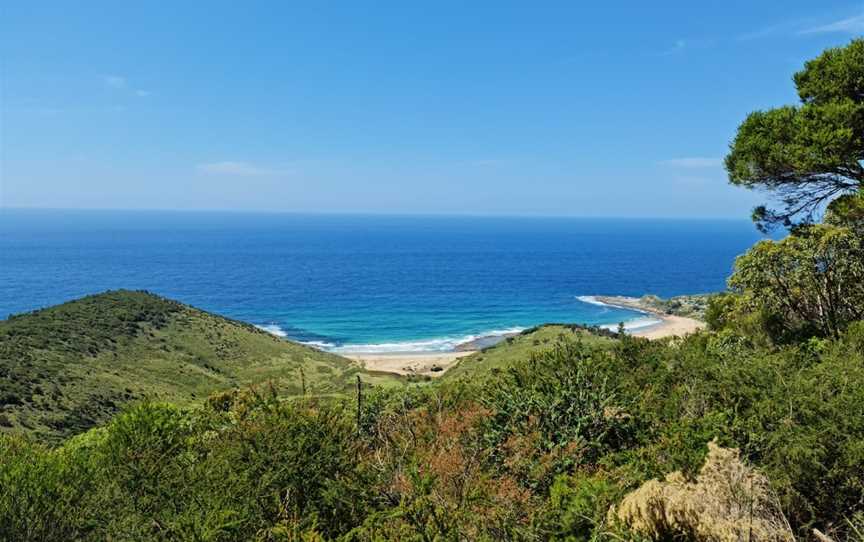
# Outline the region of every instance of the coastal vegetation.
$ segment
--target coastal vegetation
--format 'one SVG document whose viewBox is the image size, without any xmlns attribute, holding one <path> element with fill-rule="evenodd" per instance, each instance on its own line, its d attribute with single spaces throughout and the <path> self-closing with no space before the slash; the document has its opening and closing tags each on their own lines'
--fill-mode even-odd
<svg viewBox="0 0 864 542">
<path fill-rule="evenodd" d="M 830 49 L 810 62 L 794 78 L 802 105 L 752 113 L 741 125 L 725 163 L 732 183 L 768 191 L 782 202 L 782 211 L 758 207 L 752 217 L 762 229 L 780 224 L 790 229 L 790 235 L 779 241 L 763 240 L 737 259 L 729 285 L 733 293 L 717 300 L 708 317 L 713 327 L 741 326 L 776 343 L 804 340 L 810 337 L 839 337 L 849 325 L 864 318 L 864 170 L 864 39 L 855 39 L 846 47 Z M 821 212 L 824 223 L 813 222 Z"/>
<path fill-rule="evenodd" d="M 562 341 L 579 340 L 587 344 L 602 346 L 610 346 L 617 333 L 609 332 L 602 329 L 577 325 L 555 324 L 548 324 L 528 329 L 491 347 L 483 349 L 459 360 L 458 364 L 451 368 L 441 378 L 445 380 L 466 379 L 476 376 L 483 378 L 488 373 L 497 373 L 513 364 L 518 363 L 530 357 L 532 353 L 540 349 L 551 347 Z"/>
<path fill-rule="evenodd" d="M 696 294 L 690 295 L 673 296 L 667 299 L 661 298 L 655 295 L 647 295 L 640 298 L 640 302 L 645 306 L 654 308 L 657 311 L 664 314 L 693 318 L 699 320 L 704 320 L 706 311 L 710 300 L 714 294 Z"/>
<path fill-rule="evenodd" d="M 143 400 L 164 401 L 184 405 L 202 401 L 213 392 L 229 388 L 270 381 L 287 395 L 340 393 L 354 388 L 356 375 L 361 373 L 365 381 L 377 385 L 403 385 L 396 376 L 368 373 L 341 357 L 279 339 L 251 325 L 234 321 L 144 292 L 116 291 L 92 296 L 0 321 L 0 432 L 28 433 L 42 440 L 56 441 L 105 422 L 128 404 Z"/>
<path fill-rule="evenodd" d="M 704 522 L 721 521 L 732 506 L 756 525 L 789 521 L 782 535 L 808 539 L 814 527 L 837 540 L 852 540 L 862 521 L 864 406 L 864 326 L 858 322 L 838 337 L 776 347 L 764 347 L 735 332 L 701 333 L 684 339 L 655 341 L 626 337 L 606 343 L 569 337 L 547 344 L 507 368 L 407 389 L 375 388 L 358 396 L 282 400 L 270 386 L 216 394 L 200 406 L 182 407 L 148 401 L 127 409 L 105 425 L 51 447 L 21 436 L 3 436 L 0 488 L 0 538 L 36 540 L 103 539 L 310 540 L 560 539 L 695 538 Z M 704 486 L 746 481 L 738 500 L 698 512 L 701 522 L 661 520 L 649 527 L 629 512 L 652 480 L 666 480 L 685 492 L 717 492 Z M 663 485 L 644 505 L 678 517 L 673 492 Z M 741 459 L 711 475 L 710 442 Z M 752 501 L 757 514 L 751 517 L 739 507 Z M 501 343 L 502 352 L 519 345 Z"/>
<path fill-rule="evenodd" d="M 864 63 L 864 39 L 855 39 L 848 46 L 829 49 L 817 58 L 809 61 L 793 78 L 802 104 L 751 113 L 740 126 L 725 162 L 731 183 L 748 188 L 763 190 L 772 195 L 779 205 L 778 210 L 762 205 L 754 211 L 753 218 L 763 228 L 812 222 L 827 204 L 839 196 L 857 194 L 864 184 L 864 81 L 861 74 Z"/>
<path fill-rule="evenodd" d="M 716 294 L 700 294 L 682 295 L 665 298 L 650 294 L 637 298 L 621 296 L 596 296 L 597 300 L 610 305 L 663 315 L 677 316 L 704 321 L 706 312 L 710 301 Z"/>
<path fill-rule="evenodd" d="M 742 125 L 726 162 L 732 183 L 775 190 L 784 208 L 755 212 L 759 224 L 786 224 L 791 230 L 785 240 L 760 242 L 736 261 L 728 293 L 711 297 L 703 309 L 709 330 L 657 341 L 564 325 L 538 327 L 463 359 L 441 379 L 407 387 L 404 380 L 364 373 L 343 359 L 272 338 L 256 329 L 145 294 L 116 291 L 0 323 L 5 415 L 13 422 L 0 437 L 0 540 L 343 540 L 545 540 L 864 541 L 864 264 L 860 183 L 862 125 L 857 120 L 864 104 L 864 40 L 812 60 L 795 78 L 804 105 L 752 114 Z M 87 408 L 112 381 L 142 392 L 90 415 L 86 424 L 57 427 L 48 422 Z M 66 399 L 76 385 L 96 375 L 100 384 Z M 146 388 L 164 390 L 148 400 Z"/>
</svg>

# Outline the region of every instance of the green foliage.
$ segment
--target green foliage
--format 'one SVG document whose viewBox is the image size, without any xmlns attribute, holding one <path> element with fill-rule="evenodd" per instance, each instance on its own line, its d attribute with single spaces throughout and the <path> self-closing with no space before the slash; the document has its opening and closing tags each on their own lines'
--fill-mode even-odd
<svg viewBox="0 0 864 542">
<path fill-rule="evenodd" d="M 705 314 L 705 320 L 709 330 L 719 331 L 725 329 L 732 323 L 733 314 L 737 311 L 741 296 L 736 295 L 729 293 L 724 293 L 713 297 L 709 302 Z"/>
<path fill-rule="evenodd" d="M 22 437 L 0 435 L 0 540 L 73 540 L 81 538 L 91 530 L 92 521 L 88 513 L 90 481 L 88 477 L 88 462 L 82 457 L 59 451 L 53 452 Z"/>
<path fill-rule="evenodd" d="M 844 516 L 860 510 L 864 488 L 861 483 L 864 458 L 861 454 L 864 429 L 864 352 L 860 347 L 860 325 L 853 326 L 840 340 L 803 343 L 778 350 L 751 346 L 745 341 L 730 341 L 730 335 L 694 337 L 676 346 L 643 345 L 642 357 L 658 355 L 664 360 L 647 383 L 631 383 L 641 388 L 641 402 L 636 408 L 645 426 L 656 428 L 646 441 L 646 445 L 626 466 L 627 470 L 639 469 L 653 477 L 681 468 L 692 473 L 700 457 L 681 453 L 688 449 L 696 451 L 712 436 L 731 446 L 741 448 L 747 458 L 768 476 L 792 524 L 801 530 L 812 523 L 839 526 Z M 672 461 L 655 463 L 663 457 Z"/>
<path fill-rule="evenodd" d="M 307 393 L 317 395 L 340 394 L 351 390 L 357 373 L 369 384 L 401 387 L 402 379 L 395 376 L 367 373 L 349 360 L 277 338 L 251 325 L 223 318 L 144 292 L 118 291 L 96 295 L 0 321 L 0 431 L 31 434 L 51 443 L 105 422 L 125 405 L 144 400 L 167 401 L 183 405 L 200 401 L 216 391 L 272 380 L 283 394 L 300 396 L 305 378 Z"/>
<path fill-rule="evenodd" d="M 0 534 L 11 540 L 115 539 L 182 540 L 487 540 L 516 539 L 609 540 L 634 537 L 605 522 L 609 507 L 648 480 L 678 470 L 691 477 L 704 463 L 708 441 L 741 449 L 745 462 L 764 474 L 793 529 L 803 537 L 814 527 L 839 540 L 854 533 L 848 520 L 864 512 L 864 323 L 858 322 L 836 338 L 816 339 L 781 347 L 759 344 L 731 328 L 663 342 L 629 338 L 594 343 L 569 337 L 535 349 L 534 355 L 480 375 L 487 382 L 476 385 L 458 379 L 423 388 L 366 390 L 359 432 L 353 400 L 279 399 L 274 389 L 222 392 L 201 406 L 183 408 L 150 402 L 130 408 L 107 424 L 49 449 L 18 437 L 0 436 Z M 496 348 L 522 350 L 516 341 Z"/>
<path fill-rule="evenodd" d="M 619 486 L 600 475 L 588 475 L 578 472 L 571 476 L 559 476 L 550 489 L 550 495 L 544 511 L 547 515 L 543 518 L 549 538 L 570 542 L 588 542 L 602 537 L 606 516 L 611 506 L 623 496 Z"/>
<path fill-rule="evenodd" d="M 457 365 L 448 370 L 440 379 L 448 383 L 457 381 L 476 382 L 473 377 L 477 375 L 496 374 L 512 364 L 526 359 L 539 349 L 545 349 L 564 339 L 580 339 L 584 344 L 599 347 L 610 347 L 613 343 L 612 339 L 618 336 L 613 332 L 576 325 L 548 324 L 526 330 L 509 340 L 460 359 Z"/>
<path fill-rule="evenodd" d="M 582 463 L 592 463 L 599 457 L 622 445 L 627 439 L 629 418 L 625 411 L 626 406 L 616 396 L 614 388 L 598 365 L 604 357 L 591 355 L 591 349 L 580 342 L 565 341 L 557 344 L 548 350 L 535 353 L 525 362 L 511 366 L 498 378 L 491 381 L 484 392 L 482 402 L 493 414 L 486 421 L 485 440 L 495 450 L 494 455 L 503 465 L 509 462 L 509 470 L 522 483 L 535 489 L 548 487 L 554 475 Z M 513 452 L 519 455 L 519 461 L 511 461 Z"/>
<path fill-rule="evenodd" d="M 861 238 L 850 229 L 825 225 L 801 227 L 782 241 L 761 241 L 736 260 L 735 271 L 729 281 L 731 287 L 744 295 L 743 302 L 755 311 L 763 312 L 766 330 L 771 336 L 780 341 L 815 335 L 822 336 L 838 336 L 849 323 L 864 318 L 864 245 Z M 721 310 L 712 313 L 713 326 L 722 326 L 723 314 L 730 314 Z M 729 310 L 731 297 L 717 304 L 726 303 Z"/>
<path fill-rule="evenodd" d="M 279 402 L 273 394 L 252 392 L 241 394 L 226 412 L 202 409 L 187 412 L 167 405 L 141 404 L 115 418 L 106 428 L 51 452 L 15 437 L 3 437 L 0 443 L 4 455 L 0 476 L 4 490 L 0 495 L 0 530 L 4 540 L 123 539 L 173 540 L 219 540 L 291 538 L 291 533 L 317 533 L 331 538 L 358 522 L 364 477 L 356 462 L 357 452 L 353 426 L 338 408 Z"/>
<path fill-rule="evenodd" d="M 817 58 L 806 62 L 805 69 L 794 76 L 794 80 L 801 100 L 805 103 L 822 104 L 844 99 L 860 101 L 864 96 L 864 40 L 855 39 L 846 47 L 828 49 Z"/>
<path fill-rule="evenodd" d="M 751 113 L 741 125 L 725 162 L 731 183 L 744 187 L 767 190 L 777 196 L 782 206 L 778 212 L 761 206 L 754 213 L 754 218 L 763 228 L 777 223 L 791 226 L 796 217 L 811 218 L 835 197 L 858 190 L 864 182 L 864 111 L 864 39 L 855 39 L 846 47 L 826 50 L 819 58 L 808 62 L 803 70 L 795 75 L 795 81 L 803 104 L 797 107 L 789 106 Z"/>
<path fill-rule="evenodd" d="M 828 206 L 825 217 L 825 223 L 831 225 L 850 228 L 857 236 L 864 237 L 864 191 L 858 191 L 857 193 L 851 194 L 847 194 L 836 199 Z"/>
</svg>

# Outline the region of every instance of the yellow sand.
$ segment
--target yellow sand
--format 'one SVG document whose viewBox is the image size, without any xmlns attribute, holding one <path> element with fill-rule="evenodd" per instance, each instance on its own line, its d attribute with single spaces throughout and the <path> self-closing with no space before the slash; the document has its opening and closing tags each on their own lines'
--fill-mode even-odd
<svg viewBox="0 0 864 542">
<path fill-rule="evenodd" d="M 441 375 L 460 358 L 475 353 L 471 351 L 462 351 L 458 352 L 447 352 L 404 354 L 346 354 L 345 357 L 357 361 L 366 369 L 372 371 L 379 371 L 405 375 L 426 375 L 435 377 Z M 434 366 L 441 367 L 442 371 L 431 371 Z"/>
<path fill-rule="evenodd" d="M 659 311 L 653 307 L 644 303 L 638 298 L 623 296 L 597 296 L 596 299 L 608 305 L 628 309 L 633 309 L 647 313 L 662 321 L 661 323 L 641 331 L 632 332 L 632 335 L 650 339 L 658 339 L 673 336 L 682 336 L 705 328 L 704 322 L 691 318 L 669 315 Z"/>
<path fill-rule="evenodd" d="M 689 334 L 704 328 L 706 324 L 695 319 L 677 316 L 654 314 L 657 318 L 662 320 L 662 323 L 656 325 L 641 331 L 634 332 L 632 335 L 650 339 L 658 339 L 673 336 L 681 336 Z"/>
</svg>

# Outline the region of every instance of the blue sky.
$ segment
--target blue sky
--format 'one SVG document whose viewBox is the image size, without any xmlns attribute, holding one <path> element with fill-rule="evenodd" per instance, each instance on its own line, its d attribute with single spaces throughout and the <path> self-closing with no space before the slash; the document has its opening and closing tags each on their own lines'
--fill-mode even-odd
<svg viewBox="0 0 864 542">
<path fill-rule="evenodd" d="M 766 1 L 682 2 L 322 2 L 0 2 L 2 93 L 0 97 L 0 207 L 282 210 L 312 212 L 432 213 L 606 216 L 745 217 L 760 195 L 727 186 L 720 162 L 736 127 L 749 111 L 795 102 L 791 74 L 826 47 L 841 45 L 864 32 L 864 5 L 860 2 Z"/>
</svg>

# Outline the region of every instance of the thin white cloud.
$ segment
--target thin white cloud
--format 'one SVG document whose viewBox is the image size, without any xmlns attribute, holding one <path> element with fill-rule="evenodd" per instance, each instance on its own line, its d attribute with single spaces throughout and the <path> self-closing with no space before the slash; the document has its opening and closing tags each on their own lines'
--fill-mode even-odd
<svg viewBox="0 0 864 542">
<path fill-rule="evenodd" d="M 735 38 L 738 41 L 747 41 L 780 36 L 790 36 L 799 34 L 802 28 L 815 24 L 815 20 L 811 17 L 805 18 L 797 18 L 780 21 L 746 33 L 739 35 Z"/>
<path fill-rule="evenodd" d="M 132 87 L 132 86 L 127 78 L 123 76 L 114 74 L 102 75 L 103 83 L 109 88 L 120 91 L 129 91 L 134 95 L 141 98 L 147 97 L 151 95 L 152 91 Z"/>
<path fill-rule="evenodd" d="M 837 33 L 857 34 L 864 32 L 864 12 L 847 18 L 827 23 L 811 17 L 788 20 L 777 23 L 737 36 L 737 41 L 745 41 L 780 36 L 786 37 L 793 36 L 802 36 L 812 34 Z"/>
<path fill-rule="evenodd" d="M 659 164 L 663 166 L 691 169 L 713 168 L 720 167 L 724 161 L 720 158 L 702 157 L 687 157 L 685 158 L 679 158 L 660 161 Z"/>
<path fill-rule="evenodd" d="M 790 25 L 787 23 L 780 23 L 742 34 L 735 38 L 739 41 L 749 41 L 772 36 L 783 31 L 784 29 L 788 31 Z"/>
<path fill-rule="evenodd" d="M 864 32 L 864 13 L 858 15 L 819 26 L 802 30 L 797 33 L 800 35 L 830 33 L 842 33 L 855 34 Z"/>
<path fill-rule="evenodd" d="M 681 53 L 687 48 L 688 42 L 682 39 L 679 39 L 668 49 L 659 53 L 659 56 L 669 56 Z"/>
<path fill-rule="evenodd" d="M 103 78 L 103 82 L 109 87 L 115 89 L 126 89 L 128 85 L 127 79 L 125 77 L 117 75 L 104 75 Z"/>
<path fill-rule="evenodd" d="M 224 161 L 219 162 L 200 164 L 196 166 L 196 170 L 201 173 L 209 175 L 243 176 L 242 177 L 276 175 L 284 174 L 287 172 L 261 167 L 247 162 L 235 161 Z"/>
</svg>

